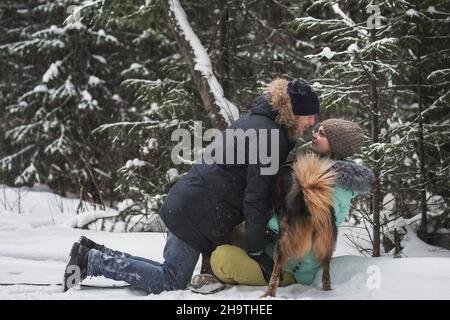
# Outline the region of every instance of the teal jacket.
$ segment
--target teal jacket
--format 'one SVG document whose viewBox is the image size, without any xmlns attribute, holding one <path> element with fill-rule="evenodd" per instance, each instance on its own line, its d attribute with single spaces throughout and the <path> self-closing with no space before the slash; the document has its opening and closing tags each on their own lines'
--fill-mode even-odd
<svg viewBox="0 0 450 320">
<path fill-rule="evenodd" d="M 336 184 L 332 194 L 333 206 L 336 222 L 338 228 L 346 218 L 350 210 L 351 200 L 359 194 L 369 193 L 374 179 L 372 171 L 368 168 L 350 161 L 337 161 L 333 167 L 338 174 Z M 298 284 L 310 285 L 313 281 L 316 273 L 321 266 L 316 260 L 312 251 L 305 255 L 301 261 L 291 258 L 282 270 L 293 274 Z M 278 234 L 279 226 L 277 216 L 274 212 L 267 224 L 268 229 Z M 266 246 L 265 251 L 269 256 L 273 256 L 274 243 L 271 243 Z"/>
</svg>

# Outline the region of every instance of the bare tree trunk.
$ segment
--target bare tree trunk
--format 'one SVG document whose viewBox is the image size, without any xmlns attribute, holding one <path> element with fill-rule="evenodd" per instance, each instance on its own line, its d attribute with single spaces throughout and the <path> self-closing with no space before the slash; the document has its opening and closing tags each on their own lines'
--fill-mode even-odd
<svg viewBox="0 0 450 320">
<path fill-rule="evenodd" d="M 374 154 L 374 159 L 377 163 L 374 169 L 375 180 L 373 190 L 372 200 L 373 218 L 373 257 L 380 257 L 380 202 L 381 198 L 380 185 L 380 175 L 378 163 L 380 156 L 377 150 Z M 377 83 L 377 68 L 376 64 L 373 64 L 371 74 L 372 75 L 371 84 L 372 119 L 372 137 L 373 143 L 379 143 L 379 107 Z M 372 29 L 371 39 L 374 41 L 376 36 L 376 29 Z M 372 61 L 376 61 L 376 53 L 372 52 Z"/>
<path fill-rule="evenodd" d="M 279 28 L 281 23 L 283 19 L 281 7 L 277 1 L 269 0 L 267 1 L 266 2 L 266 6 L 270 8 L 270 21 L 273 27 L 275 28 Z"/>
<path fill-rule="evenodd" d="M 224 95 L 228 97 L 231 95 L 230 89 L 230 82 L 229 80 L 231 67 L 230 69 L 229 41 L 229 30 L 228 26 L 229 12 L 228 1 L 222 2 L 223 6 L 223 12 L 220 23 L 220 41 L 221 57 L 218 63 L 219 64 L 218 69 L 222 70 L 223 84 Z"/>
<path fill-rule="evenodd" d="M 202 75 L 200 71 L 195 70 L 195 59 L 191 45 L 187 39 L 183 36 L 183 32 L 174 15 L 169 3 L 170 0 L 162 1 L 164 9 L 168 18 L 169 26 L 181 53 L 188 65 L 196 87 L 201 97 L 205 109 L 213 127 L 222 130 L 226 128 L 228 124 L 220 113 L 218 108 L 215 104 L 215 100 L 208 82 Z"/>
<path fill-rule="evenodd" d="M 419 115 L 418 122 L 419 126 L 418 131 L 418 153 L 420 165 L 420 177 L 421 211 L 421 224 L 419 232 L 419 235 L 421 239 L 426 241 L 427 235 L 427 210 L 426 187 L 425 155 L 424 148 L 423 125 L 423 118 L 422 114 L 423 110 L 422 81 L 421 51 L 421 43 L 419 42 L 417 46 L 417 57 L 416 61 L 417 65 L 417 89 L 418 109 Z M 420 23 L 418 20 L 416 23 L 416 30 L 418 38 L 422 39 L 420 32 Z M 420 5 L 418 0 L 416 0 L 416 9 L 419 13 Z"/>
</svg>

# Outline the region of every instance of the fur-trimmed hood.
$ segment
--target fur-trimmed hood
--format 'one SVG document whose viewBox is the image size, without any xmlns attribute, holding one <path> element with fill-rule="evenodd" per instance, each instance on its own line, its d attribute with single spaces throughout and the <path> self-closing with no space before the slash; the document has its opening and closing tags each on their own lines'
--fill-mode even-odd
<svg viewBox="0 0 450 320">
<path fill-rule="evenodd" d="M 279 125 L 286 129 L 290 141 L 296 141 L 298 138 L 298 125 L 292 110 L 292 106 L 290 97 L 287 91 L 288 81 L 284 79 L 275 79 L 266 86 L 264 93 L 264 95 L 256 98 L 251 105 L 251 112 L 255 114 L 262 114 L 271 117 Z"/>
<path fill-rule="evenodd" d="M 361 165 L 351 161 L 341 160 L 334 162 L 332 169 L 337 173 L 336 180 L 336 185 L 343 187 L 343 188 L 351 190 L 359 194 L 365 194 L 369 193 L 372 187 L 374 180 L 374 175 L 371 169 L 363 165 Z"/>
</svg>

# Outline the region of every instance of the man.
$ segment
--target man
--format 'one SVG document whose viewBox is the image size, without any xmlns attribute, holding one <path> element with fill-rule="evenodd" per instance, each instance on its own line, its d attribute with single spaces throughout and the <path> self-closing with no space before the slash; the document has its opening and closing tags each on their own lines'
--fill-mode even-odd
<svg viewBox="0 0 450 320">
<path fill-rule="evenodd" d="M 231 162 L 207 164 L 204 160 L 195 164 L 171 189 L 160 211 L 160 215 L 169 230 L 164 253 L 165 260 L 162 264 L 111 250 L 84 239 L 73 246 L 69 263 L 65 273 L 65 279 L 71 278 L 69 266 L 74 264 L 81 269 L 82 279 L 89 275 L 106 277 L 127 282 L 151 293 L 158 293 L 165 290 L 185 289 L 190 281 L 196 264 L 201 253 L 207 256 L 219 245 L 224 243 L 226 237 L 234 227 L 244 221 L 246 226 L 245 234 L 248 245 L 248 253 L 257 260 L 267 259 L 264 249 L 267 243 L 266 234 L 266 224 L 271 214 L 271 206 L 269 198 L 274 177 L 278 168 L 270 174 L 262 174 L 263 169 L 271 165 L 262 162 L 259 155 L 254 162 L 250 161 L 256 143 L 267 151 L 273 161 L 278 164 L 284 162 L 299 136 L 306 129 L 314 124 L 316 115 L 319 111 L 319 100 L 311 86 L 303 79 L 290 80 L 276 79 L 267 86 L 264 95 L 255 99 L 249 112 L 230 125 L 227 130 L 245 132 L 253 130 L 256 134 L 253 139 L 244 139 L 245 147 L 234 144 L 236 139 L 223 134 L 219 142 L 223 152 L 223 159 L 228 159 L 227 155 L 231 152 Z M 244 163 L 235 162 L 239 150 L 244 150 Z M 273 143 L 273 137 L 278 138 Z"/>
</svg>

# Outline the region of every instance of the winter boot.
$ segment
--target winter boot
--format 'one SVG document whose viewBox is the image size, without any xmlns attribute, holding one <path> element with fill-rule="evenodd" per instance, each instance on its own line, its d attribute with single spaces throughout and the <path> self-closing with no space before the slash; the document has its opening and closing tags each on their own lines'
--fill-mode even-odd
<svg viewBox="0 0 450 320">
<path fill-rule="evenodd" d="M 189 286 L 190 290 L 195 293 L 206 294 L 211 294 L 217 292 L 226 288 L 226 285 L 219 280 L 218 278 L 211 274 L 198 274 L 194 275 Z"/>
<path fill-rule="evenodd" d="M 63 279 L 63 287 L 64 293 L 71 288 L 76 286 L 87 277 L 87 265 L 88 255 L 90 248 L 87 247 L 77 242 L 73 244 L 70 254 L 70 258 L 68 263 L 66 266 Z"/>
<path fill-rule="evenodd" d="M 105 246 L 103 245 L 101 245 L 88 238 L 84 236 L 81 236 L 78 242 L 84 246 L 89 248 L 90 249 L 94 249 L 100 251 L 102 251 L 103 250 Z"/>
</svg>

